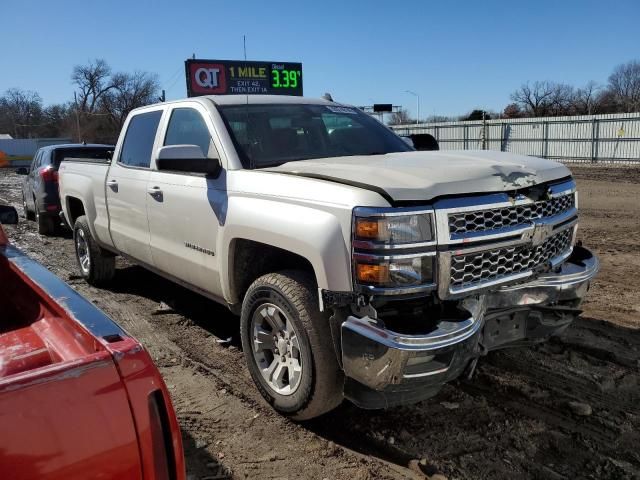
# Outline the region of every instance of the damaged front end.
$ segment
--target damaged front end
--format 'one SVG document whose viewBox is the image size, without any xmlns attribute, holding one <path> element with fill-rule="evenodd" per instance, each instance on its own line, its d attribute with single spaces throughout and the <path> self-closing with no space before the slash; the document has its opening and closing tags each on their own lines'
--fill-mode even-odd
<svg viewBox="0 0 640 480">
<path fill-rule="evenodd" d="M 346 377 L 345 396 L 362 408 L 381 408 L 418 401 L 435 395 L 444 384 L 473 369 L 479 357 L 494 349 L 535 344 L 561 332 L 580 314 L 579 306 L 599 268 L 598 260 L 590 251 L 575 243 L 577 223 L 577 198 L 573 181 L 568 180 L 515 195 L 501 194 L 436 202 L 431 210 L 396 211 L 390 222 L 385 210 L 378 219 L 368 210 L 365 222 L 354 219 L 354 275 L 356 291 L 348 308 L 336 308 L 338 298 L 345 307 L 350 297 L 323 292 L 325 307 L 334 306 L 333 327 L 336 346 Z M 372 232 L 379 237 L 366 241 L 361 237 Z M 416 212 L 425 217 L 417 219 L 409 217 Z"/>
</svg>

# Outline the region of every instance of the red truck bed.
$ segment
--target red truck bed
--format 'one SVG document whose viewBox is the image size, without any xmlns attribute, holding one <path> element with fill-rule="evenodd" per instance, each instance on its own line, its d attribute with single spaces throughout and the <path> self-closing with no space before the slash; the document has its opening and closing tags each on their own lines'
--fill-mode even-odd
<svg viewBox="0 0 640 480">
<path fill-rule="evenodd" d="M 19 479 L 184 479 L 185 471 L 180 432 L 167 390 L 151 358 L 141 345 L 103 313 L 54 275 L 13 247 L 7 244 L 0 226 L 0 470 L 2 478 Z"/>
</svg>

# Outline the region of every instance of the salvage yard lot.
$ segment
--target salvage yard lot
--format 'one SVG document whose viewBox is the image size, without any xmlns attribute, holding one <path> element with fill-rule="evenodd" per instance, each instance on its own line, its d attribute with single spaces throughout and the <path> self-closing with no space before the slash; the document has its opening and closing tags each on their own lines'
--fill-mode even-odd
<svg viewBox="0 0 640 480">
<path fill-rule="evenodd" d="M 79 278 L 70 237 L 41 237 L 32 221 L 4 227 L 13 243 L 52 270 L 143 342 L 155 359 L 169 387 L 183 431 L 189 478 L 297 478 L 332 479 L 423 478 L 415 461 L 420 459 L 428 475 L 439 473 L 449 478 L 530 478 L 569 479 L 580 477 L 606 479 L 637 478 L 640 474 L 640 285 L 640 168 L 572 167 L 578 183 L 581 215 L 579 238 L 599 255 L 603 265 L 584 306 L 585 314 L 564 335 L 544 345 L 532 349 L 499 351 L 481 360 L 474 380 L 454 382 L 432 400 L 387 411 L 370 412 L 358 409 L 346 402 L 331 414 L 300 426 L 274 414 L 258 394 L 245 366 L 237 333 L 238 320 L 225 309 L 140 268 L 119 260 L 116 278 L 111 288 L 102 290 L 91 287 Z M 14 204 L 21 213 L 20 178 L 9 170 L 0 171 L 0 200 Z"/>
</svg>

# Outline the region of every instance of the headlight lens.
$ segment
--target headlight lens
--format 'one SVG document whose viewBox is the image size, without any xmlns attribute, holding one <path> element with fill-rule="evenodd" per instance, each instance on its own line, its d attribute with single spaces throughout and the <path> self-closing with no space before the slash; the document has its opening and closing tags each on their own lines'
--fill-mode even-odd
<svg viewBox="0 0 640 480">
<path fill-rule="evenodd" d="M 368 285 L 380 287 L 398 287 L 419 286 L 433 282 L 433 270 L 434 256 L 419 256 L 407 258 L 392 258 L 394 257 L 376 259 L 370 256 L 365 255 L 355 257 L 355 271 L 358 283 L 364 285 Z"/>
<path fill-rule="evenodd" d="M 392 245 L 400 245 L 414 243 L 420 243 L 432 241 L 434 237 L 432 217 L 431 213 L 422 213 L 406 215 L 380 216 L 362 216 L 356 211 L 354 234 L 356 240 L 360 240 Z"/>
<path fill-rule="evenodd" d="M 358 207 L 353 210 L 353 265 L 354 283 L 370 291 L 382 293 L 396 293 L 420 291 L 435 287 L 435 231 L 433 210 L 426 208 L 409 208 L 405 209 L 391 208 L 378 209 L 374 208 Z"/>
</svg>

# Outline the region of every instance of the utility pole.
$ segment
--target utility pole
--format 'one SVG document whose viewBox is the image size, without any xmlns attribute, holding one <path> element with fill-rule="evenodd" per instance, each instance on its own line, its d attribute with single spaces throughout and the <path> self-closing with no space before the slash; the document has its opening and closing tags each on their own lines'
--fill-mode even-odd
<svg viewBox="0 0 640 480">
<path fill-rule="evenodd" d="M 74 98 L 76 114 L 76 125 L 77 131 L 78 143 L 82 142 L 81 141 L 80 127 L 79 112 L 76 92 L 74 92 Z"/>
<path fill-rule="evenodd" d="M 412 91 L 406 90 L 404 91 L 416 97 L 416 124 L 420 123 L 419 122 L 420 114 L 420 98 L 418 94 Z"/>
<path fill-rule="evenodd" d="M 482 135 L 482 148 L 483 150 L 487 150 L 487 134 L 486 129 L 487 125 L 486 124 L 486 114 L 485 110 L 482 110 L 482 120 L 483 124 Z"/>
</svg>

